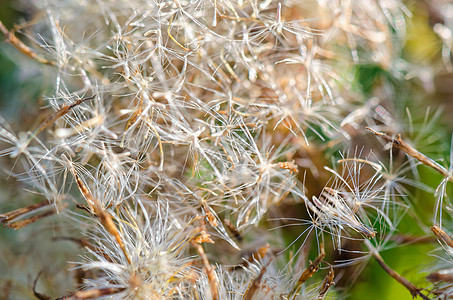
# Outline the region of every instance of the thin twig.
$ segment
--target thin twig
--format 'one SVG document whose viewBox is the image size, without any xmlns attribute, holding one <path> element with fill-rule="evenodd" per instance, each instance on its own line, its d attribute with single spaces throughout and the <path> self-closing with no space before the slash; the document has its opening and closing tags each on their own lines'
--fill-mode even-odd
<svg viewBox="0 0 453 300">
<path fill-rule="evenodd" d="M 213 300 L 217 300 L 219 299 L 217 277 L 212 267 L 202 246 L 194 241 L 191 241 L 192 245 L 196 248 L 202 260 L 206 274 L 207 274 L 211 292 L 211 295 Z"/>
<path fill-rule="evenodd" d="M 422 163 L 432 168 L 448 179 L 449 181 L 453 182 L 453 176 L 451 176 L 446 168 L 441 165 L 418 151 L 402 140 L 401 136 L 399 133 L 395 139 L 386 134 L 381 132 L 376 131 L 368 127 L 365 128 L 370 131 L 377 136 L 391 143 L 396 148 L 403 151 L 408 155 L 416 159 Z"/>
<path fill-rule="evenodd" d="M 397 281 L 407 289 L 411 293 L 412 297 L 420 296 L 421 298 L 425 300 L 429 300 L 429 298 L 425 295 L 420 292 L 421 290 L 422 289 L 418 288 L 404 277 L 392 269 L 386 264 L 381 256 L 374 246 L 367 240 L 365 240 L 365 243 L 369 249 L 373 257 L 384 270 L 384 271 Z"/>
<path fill-rule="evenodd" d="M 217 26 L 217 16 L 218 12 L 217 5 L 217 0 L 214 0 L 214 11 L 213 22 L 213 26 Z"/>
<path fill-rule="evenodd" d="M 134 112 L 130 117 L 126 124 L 126 126 L 123 133 L 123 137 L 121 143 L 120 142 L 120 147 L 124 148 L 125 137 L 126 139 L 126 134 L 130 127 L 136 123 L 138 119 L 142 114 L 143 112 L 142 105 L 143 101 L 143 97 L 141 97 L 138 105 L 138 109 L 134 111 Z"/>
<path fill-rule="evenodd" d="M 7 39 L 6 41 L 16 48 L 19 51 L 25 55 L 43 64 L 52 65 L 50 66 L 54 66 L 57 64 L 53 61 L 50 61 L 37 54 L 29 47 L 16 37 L 13 31 L 8 30 L 0 20 L 0 31 Z"/>
</svg>

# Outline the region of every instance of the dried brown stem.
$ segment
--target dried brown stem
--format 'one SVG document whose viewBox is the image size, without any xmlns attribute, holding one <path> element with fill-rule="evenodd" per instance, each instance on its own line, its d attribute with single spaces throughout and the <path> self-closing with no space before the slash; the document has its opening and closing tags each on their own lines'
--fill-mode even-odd
<svg viewBox="0 0 453 300">
<path fill-rule="evenodd" d="M 97 217 L 98 217 L 102 225 L 107 231 L 107 232 L 113 236 L 120 247 L 127 261 L 131 264 L 131 261 L 128 254 L 123 241 L 116 225 L 113 221 L 111 214 L 103 208 L 99 200 L 92 196 L 91 192 L 78 175 L 75 169 L 71 163 L 70 167 L 70 171 L 74 177 L 77 185 L 82 194 L 86 200 L 89 206 L 92 213 Z"/>
<path fill-rule="evenodd" d="M 437 236 L 437 238 L 453 249 L 453 241 L 447 233 L 442 229 L 436 225 L 434 225 L 431 227 L 431 231 Z"/>
<path fill-rule="evenodd" d="M 242 299 L 245 300 L 250 300 L 255 299 L 254 296 L 255 294 L 258 290 L 259 289 L 262 278 L 263 277 L 265 273 L 267 268 L 272 261 L 272 257 L 267 264 L 263 266 L 262 267 L 259 274 L 258 275 L 255 279 L 253 279 L 244 295 Z"/>
<path fill-rule="evenodd" d="M 62 108 L 57 111 L 53 113 L 40 123 L 38 126 L 29 137 L 26 141 L 25 146 L 29 146 L 28 145 L 37 135 L 48 127 L 61 117 L 69 112 L 71 109 L 85 101 L 93 99 L 96 96 L 95 95 L 85 98 L 79 99 L 68 105 L 64 105 Z M 12 158 L 13 157 L 19 154 L 14 154 L 16 155 L 12 155 Z"/>
<path fill-rule="evenodd" d="M 435 272 L 431 273 L 426 277 L 428 281 L 435 282 L 441 281 L 446 282 L 453 283 L 453 273 L 445 272 Z"/>
<path fill-rule="evenodd" d="M 50 205 L 49 201 L 48 200 L 44 200 L 44 201 L 26 206 L 26 207 L 21 208 L 2 214 L 0 214 L 0 222 L 4 223 L 7 222 L 11 221 L 25 214 L 29 213 L 42 207 Z"/>
<path fill-rule="evenodd" d="M 322 284 L 320 291 L 317 297 L 318 300 L 324 299 L 330 287 L 336 283 L 333 282 L 335 274 L 332 266 L 330 266 L 330 269 Z"/>
<path fill-rule="evenodd" d="M 310 262 L 309 266 L 306 268 L 300 276 L 296 284 L 290 294 L 292 296 L 288 298 L 294 299 L 297 295 L 302 285 L 318 271 L 319 267 L 319 265 L 325 256 L 324 246 L 321 246 L 321 251 L 320 253 L 313 262 Z"/>
<path fill-rule="evenodd" d="M 53 61 L 50 61 L 37 54 L 29 47 L 16 37 L 13 31 L 8 30 L 0 20 L 0 32 L 6 37 L 6 41 L 16 48 L 19 51 L 25 55 L 39 62 L 40 63 L 54 66 L 57 64 Z"/>
<path fill-rule="evenodd" d="M 384 261 L 377 250 L 368 242 L 370 241 L 365 241 L 365 243 L 370 250 L 373 257 L 383 269 L 383 270 L 402 285 L 411 293 L 412 297 L 420 296 L 422 299 L 429 300 L 429 298 L 425 295 L 421 293 L 421 289 L 416 287 L 415 285 L 410 282 L 404 277 L 389 267 Z"/>
<path fill-rule="evenodd" d="M 22 228 L 28 225 L 46 217 L 54 214 L 55 212 L 55 210 L 45 211 L 44 213 L 33 216 L 24 220 L 22 220 L 10 222 L 7 223 L 6 226 L 15 230 L 21 229 Z"/>
<path fill-rule="evenodd" d="M 95 212 L 95 204 L 96 200 L 91 194 L 91 193 L 80 177 L 77 173 L 75 169 L 71 164 L 70 168 L 70 172 L 71 172 L 76 182 L 77 186 L 85 199 L 89 207 L 90 213 L 94 214 Z"/>
<path fill-rule="evenodd" d="M 40 124 L 35 130 L 33 133 L 34 137 L 35 136 L 44 130 L 52 124 L 61 117 L 68 113 L 71 109 L 79 105 L 83 102 L 89 100 L 95 99 L 95 95 L 89 97 L 85 98 L 78 99 L 72 103 L 67 105 L 65 105 L 57 111 L 53 113 L 49 116 L 42 122 Z"/>
<path fill-rule="evenodd" d="M 192 245 L 196 248 L 202 260 L 208 279 L 210 285 L 211 295 L 213 300 L 217 300 L 219 299 L 217 277 L 212 267 L 202 246 L 194 241 L 191 241 Z"/>
<path fill-rule="evenodd" d="M 408 155 L 416 159 L 422 163 L 432 168 L 448 179 L 449 181 L 453 182 L 453 177 L 448 173 L 447 169 L 428 157 L 418 151 L 403 141 L 399 133 L 395 139 L 386 134 L 381 132 L 376 131 L 368 127 L 365 128 L 370 131 L 377 136 L 391 143 L 396 148 L 404 152 Z"/>
<path fill-rule="evenodd" d="M 93 299 L 105 296 L 113 295 L 121 292 L 125 289 L 123 288 L 102 288 L 98 289 L 93 289 L 82 291 L 78 291 L 68 296 L 63 297 L 56 299 L 59 300 L 78 300 L 89 299 Z"/>
<path fill-rule="evenodd" d="M 98 208 L 96 213 L 100 220 L 104 228 L 113 236 L 120 247 L 125 256 L 125 257 L 129 264 L 131 264 L 132 263 L 130 259 L 122 239 L 117 227 L 112 218 L 110 214 L 106 211 L 97 206 Z"/>
</svg>

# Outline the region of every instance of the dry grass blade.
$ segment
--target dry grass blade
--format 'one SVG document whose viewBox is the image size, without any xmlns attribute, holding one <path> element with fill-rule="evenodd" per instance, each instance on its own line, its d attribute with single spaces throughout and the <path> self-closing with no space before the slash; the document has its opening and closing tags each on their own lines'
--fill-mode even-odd
<svg viewBox="0 0 453 300">
<path fill-rule="evenodd" d="M 325 251 L 323 246 L 321 246 L 321 251 L 320 253 L 313 262 L 310 262 L 309 266 L 303 271 L 298 280 L 296 284 L 290 294 L 291 295 L 290 299 L 294 299 L 297 295 L 302 285 L 318 271 L 319 267 L 319 265 L 324 258 L 325 256 Z"/>
<path fill-rule="evenodd" d="M 396 148 L 404 152 L 408 155 L 416 159 L 422 163 L 432 168 L 448 179 L 448 180 L 453 182 L 453 178 L 444 167 L 439 164 L 433 160 L 421 153 L 403 141 L 399 133 L 395 139 L 386 134 L 381 132 L 376 131 L 368 127 L 365 128 L 370 131 L 377 136 L 391 143 Z"/>
<path fill-rule="evenodd" d="M 450 237 L 446 232 L 436 225 L 434 225 L 431 227 L 431 231 L 437 236 L 437 238 L 453 249 L 453 241 Z"/>
<path fill-rule="evenodd" d="M 9 31 L 0 20 L 0 30 L 7 39 L 7 42 L 11 44 L 13 46 L 19 51 L 25 55 L 39 62 L 40 63 L 54 66 L 57 64 L 53 61 L 50 61 L 44 58 L 37 54 L 20 40 L 16 37 L 13 31 Z"/>
<path fill-rule="evenodd" d="M 218 290 L 218 282 L 217 277 L 212 267 L 202 246 L 194 241 L 191 241 L 192 245 L 196 248 L 202 260 L 206 274 L 207 274 L 211 292 L 211 295 L 213 300 L 217 300 L 219 299 Z"/>
</svg>

